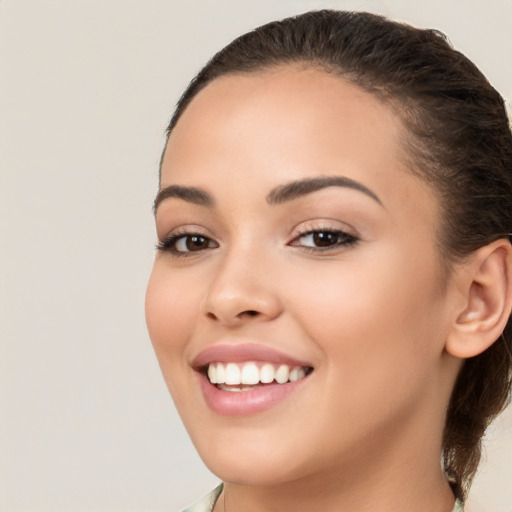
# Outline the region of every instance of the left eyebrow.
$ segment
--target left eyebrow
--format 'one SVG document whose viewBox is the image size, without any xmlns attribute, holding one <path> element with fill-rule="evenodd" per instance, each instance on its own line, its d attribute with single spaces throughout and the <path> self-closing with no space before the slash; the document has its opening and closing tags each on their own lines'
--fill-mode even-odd
<svg viewBox="0 0 512 512">
<path fill-rule="evenodd" d="M 342 187 L 356 190 L 365 194 L 374 200 L 380 205 L 383 206 L 381 201 L 375 193 L 364 185 L 356 181 L 346 177 L 340 176 L 327 176 L 323 177 L 309 178 L 292 182 L 280 186 L 272 190 L 267 196 L 267 202 L 272 205 L 280 204 L 284 202 L 290 201 L 325 188 L 332 187 Z"/>
</svg>

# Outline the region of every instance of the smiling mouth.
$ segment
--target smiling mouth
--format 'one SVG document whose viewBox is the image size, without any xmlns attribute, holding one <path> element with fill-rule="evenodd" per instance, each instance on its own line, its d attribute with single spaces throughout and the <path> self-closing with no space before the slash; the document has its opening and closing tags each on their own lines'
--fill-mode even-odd
<svg viewBox="0 0 512 512">
<path fill-rule="evenodd" d="M 209 382 L 220 390 L 231 392 L 239 392 L 250 391 L 265 386 L 278 384 L 279 385 L 297 381 L 305 378 L 313 371 L 313 367 L 303 366 L 293 366 L 286 364 L 274 364 L 267 362 L 262 363 L 253 361 L 243 362 L 244 363 L 226 362 L 213 362 L 208 365 L 205 370 Z"/>
</svg>

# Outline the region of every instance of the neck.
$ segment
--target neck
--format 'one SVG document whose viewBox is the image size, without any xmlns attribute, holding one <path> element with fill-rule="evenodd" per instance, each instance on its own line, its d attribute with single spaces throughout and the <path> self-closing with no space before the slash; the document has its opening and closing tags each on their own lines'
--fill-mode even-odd
<svg viewBox="0 0 512 512">
<path fill-rule="evenodd" d="M 331 474 L 329 479 L 310 479 L 306 482 L 293 482 L 282 485 L 252 487 L 226 483 L 223 492 L 215 508 L 215 512 L 287 512 L 291 510 L 295 512 L 309 512 L 313 510 L 321 510 L 325 512 L 350 512 L 356 510 L 360 512 L 395 512 L 399 510 L 419 512 L 451 512 L 454 505 L 454 497 L 448 484 L 441 472 L 429 481 L 413 476 L 408 472 L 400 486 L 390 485 L 391 475 L 380 480 L 369 478 L 354 485 L 353 478 L 348 478 L 344 481 L 336 480 Z"/>
<path fill-rule="evenodd" d="M 364 453 L 347 454 L 344 463 L 335 468 L 328 468 L 320 474 L 312 474 L 299 480 L 255 486 L 226 483 L 222 494 L 215 508 L 215 512 L 300 512 L 319 510 L 326 512 L 376 512 L 395 512 L 399 510 L 421 512 L 451 512 L 454 505 L 454 496 L 441 470 L 440 463 L 441 444 L 439 439 L 432 439 L 430 429 L 420 432 L 417 427 L 396 433 L 387 438 L 366 442 Z"/>
</svg>

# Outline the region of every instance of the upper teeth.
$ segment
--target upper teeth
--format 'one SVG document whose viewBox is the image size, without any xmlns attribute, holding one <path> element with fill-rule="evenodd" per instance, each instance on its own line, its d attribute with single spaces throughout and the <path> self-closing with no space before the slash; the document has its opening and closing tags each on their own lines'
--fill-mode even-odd
<svg viewBox="0 0 512 512">
<path fill-rule="evenodd" d="M 256 362 L 234 363 L 225 363 L 215 362 L 208 365 L 208 377 L 211 383 L 216 384 L 239 385 L 255 385 L 259 383 L 270 383 L 274 381 L 281 384 L 289 381 L 293 382 L 306 376 L 306 368 L 299 366 L 291 367 L 285 364 L 275 366 L 270 363 L 265 363 L 259 366 Z"/>
</svg>

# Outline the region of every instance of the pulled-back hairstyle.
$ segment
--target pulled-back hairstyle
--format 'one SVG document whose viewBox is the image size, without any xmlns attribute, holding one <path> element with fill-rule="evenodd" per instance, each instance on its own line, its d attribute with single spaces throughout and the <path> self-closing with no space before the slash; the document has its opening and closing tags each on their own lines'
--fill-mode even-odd
<svg viewBox="0 0 512 512">
<path fill-rule="evenodd" d="M 437 239 L 447 270 L 455 262 L 460 261 L 477 249 L 497 239 L 509 237 L 512 232 L 512 137 L 503 99 L 471 61 L 451 47 L 442 33 L 434 30 L 422 30 L 368 13 L 324 10 L 304 14 L 264 25 L 236 39 L 213 57 L 192 81 L 179 101 L 167 131 L 168 137 L 191 99 L 208 84 L 219 76 L 255 72 L 286 64 L 317 68 L 335 74 L 375 95 L 394 109 L 405 127 L 403 144 L 410 159 L 410 168 L 437 192 L 443 213 Z M 489 423 L 507 404 L 511 384 L 512 350 L 512 328 L 510 317 L 503 335 L 483 353 L 464 362 L 453 390 L 446 416 L 442 453 L 444 469 L 458 496 L 464 499 L 477 468 L 481 453 L 481 439 Z"/>
</svg>

